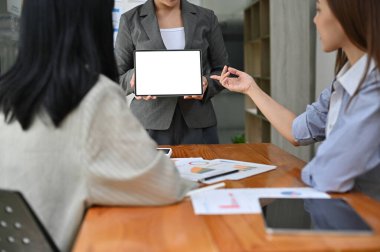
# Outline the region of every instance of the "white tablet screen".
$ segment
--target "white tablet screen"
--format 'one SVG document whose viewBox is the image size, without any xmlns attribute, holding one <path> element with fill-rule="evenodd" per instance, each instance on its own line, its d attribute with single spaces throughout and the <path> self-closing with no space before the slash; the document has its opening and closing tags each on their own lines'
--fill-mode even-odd
<svg viewBox="0 0 380 252">
<path fill-rule="evenodd" d="M 152 95 L 157 96 L 173 96 L 196 95 L 202 95 L 202 78 L 201 55 L 201 50 L 173 50 L 151 51 L 140 51 L 136 50 L 134 55 L 135 65 L 135 95 L 140 96 Z"/>
</svg>

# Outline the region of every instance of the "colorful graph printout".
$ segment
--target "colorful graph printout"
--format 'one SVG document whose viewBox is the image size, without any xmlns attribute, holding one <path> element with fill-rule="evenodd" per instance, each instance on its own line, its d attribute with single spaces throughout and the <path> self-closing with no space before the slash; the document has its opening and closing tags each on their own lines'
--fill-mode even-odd
<svg viewBox="0 0 380 252">
<path fill-rule="evenodd" d="M 205 173 L 212 171 L 214 171 L 214 169 L 205 168 L 199 167 L 192 167 L 191 170 L 192 173 L 200 174 Z"/>
<path fill-rule="evenodd" d="M 231 203 L 227 205 L 220 205 L 219 208 L 222 209 L 239 209 L 240 207 L 240 206 L 237 200 L 232 192 L 230 193 L 228 193 L 228 195 L 231 199 Z"/>
<path fill-rule="evenodd" d="M 209 165 L 213 167 L 211 168 L 217 169 L 220 167 L 229 168 L 234 170 L 238 169 L 240 171 L 239 172 L 225 176 L 206 181 L 207 184 L 210 184 L 218 182 L 225 180 L 237 180 L 260 174 L 261 173 L 270 171 L 276 169 L 276 166 L 256 163 L 239 161 L 235 160 L 219 159 L 214 159 L 213 161 L 212 159 L 213 165 Z"/>
<path fill-rule="evenodd" d="M 259 164 L 255 163 L 232 160 L 221 159 L 207 160 L 200 158 L 176 158 L 172 159 L 175 163 L 176 166 L 182 177 L 194 181 L 198 181 L 202 180 L 202 183 L 211 184 L 222 181 L 227 180 L 238 180 L 272 170 L 277 167 L 272 165 Z M 204 178 L 223 173 L 230 171 L 234 171 L 239 169 L 239 172 L 219 177 L 205 181 L 203 180 Z"/>
<path fill-rule="evenodd" d="M 234 169 L 230 167 L 214 167 L 214 160 L 205 160 L 201 158 L 176 158 L 172 160 L 180 173 L 182 177 L 194 181 L 199 181 L 207 177 L 227 172 Z"/>
</svg>

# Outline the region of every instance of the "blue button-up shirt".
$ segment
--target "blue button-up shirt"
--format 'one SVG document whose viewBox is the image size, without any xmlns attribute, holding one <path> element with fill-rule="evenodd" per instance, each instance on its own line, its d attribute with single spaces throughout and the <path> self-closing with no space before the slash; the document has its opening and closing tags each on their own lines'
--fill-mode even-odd
<svg viewBox="0 0 380 252">
<path fill-rule="evenodd" d="M 321 191 L 344 192 L 355 188 L 380 200 L 380 71 L 374 66 L 366 78 L 357 95 L 353 98 L 348 107 L 349 101 L 353 94 L 350 90 L 345 89 L 338 79 L 332 84 L 342 89 L 342 95 L 340 107 L 336 120 L 326 139 L 326 133 L 332 86 L 325 89 L 315 103 L 308 105 L 306 111 L 295 119 L 293 123 L 293 134 L 296 140 L 302 145 L 323 141 L 314 157 L 304 168 L 302 172 L 302 180 L 307 184 Z M 361 76 L 355 77 L 360 83 Z"/>
</svg>

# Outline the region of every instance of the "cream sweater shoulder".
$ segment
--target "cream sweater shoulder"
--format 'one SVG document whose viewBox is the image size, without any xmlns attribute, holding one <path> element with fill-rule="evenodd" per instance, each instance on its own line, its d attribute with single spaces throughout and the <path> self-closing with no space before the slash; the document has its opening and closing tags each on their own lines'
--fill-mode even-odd
<svg viewBox="0 0 380 252">
<path fill-rule="evenodd" d="M 4 115 L 0 112 L 0 188 L 4 188 L 21 191 L 28 201 L 61 250 L 68 251 L 71 247 L 86 208 L 93 204 L 108 205 L 158 205 L 174 203 L 182 199 L 187 191 L 194 187 L 194 183 L 182 179 L 170 159 L 156 150 L 156 145 L 128 108 L 124 93 L 118 85 L 101 75 L 97 83 L 84 98 L 78 107 L 67 116 L 59 127 L 55 128 L 48 117 L 43 113 L 36 117 L 30 129 L 23 131 L 17 121 L 8 124 L 4 122 Z"/>
</svg>

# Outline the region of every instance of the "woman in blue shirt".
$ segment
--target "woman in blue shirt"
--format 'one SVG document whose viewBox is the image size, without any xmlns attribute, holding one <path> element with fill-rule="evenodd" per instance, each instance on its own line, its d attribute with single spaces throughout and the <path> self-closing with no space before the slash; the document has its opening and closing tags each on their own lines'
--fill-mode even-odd
<svg viewBox="0 0 380 252">
<path fill-rule="evenodd" d="M 306 111 L 298 117 L 278 103 L 260 89 L 252 77 L 245 73 L 229 67 L 225 67 L 221 75 L 211 77 L 220 81 L 227 89 L 249 95 L 258 107 L 276 129 L 290 142 L 295 146 L 309 144 L 320 141 L 324 141 L 320 146 L 315 156 L 302 171 L 302 179 L 306 184 L 323 191 L 345 192 L 355 188 L 376 198 L 380 199 L 380 76 L 379 68 L 380 58 L 380 34 L 378 30 L 380 23 L 380 0 L 317 0 L 317 13 L 314 19 L 325 52 L 338 51 L 336 66 L 337 75 L 332 85 L 324 90 L 317 101 L 307 107 Z M 230 78 L 229 74 L 235 74 L 239 78 Z"/>
</svg>

